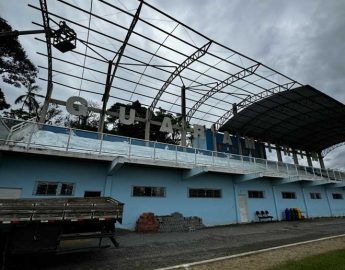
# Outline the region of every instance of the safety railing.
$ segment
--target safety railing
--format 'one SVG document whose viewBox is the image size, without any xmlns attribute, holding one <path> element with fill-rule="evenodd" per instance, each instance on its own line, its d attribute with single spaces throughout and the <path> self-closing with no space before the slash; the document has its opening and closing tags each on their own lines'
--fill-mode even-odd
<svg viewBox="0 0 345 270">
<path fill-rule="evenodd" d="M 21 146 L 27 148 L 37 148 L 79 153 L 85 153 L 97 155 L 122 156 L 130 159 L 134 159 L 170 162 L 182 166 L 204 166 L 212 168 L 216 170 L 226 170 L 237 173 L 254 173 L 259 172 L 266 176 L 287 177 L 294 177 L 304 180 L 314 180 L 345 181 L 345 172 L 337 170 L 309 167 L 257 158 L 207 150 L 180 146 L 176 145 L 133 138 L 66 127 L 62 127 L 28 121 L 18 120 L 7 118 L 1 118 L 3 123 L 8 124 L 9 135 L 4 139 L 0 139 L 0 144 Z"/>
</svg>

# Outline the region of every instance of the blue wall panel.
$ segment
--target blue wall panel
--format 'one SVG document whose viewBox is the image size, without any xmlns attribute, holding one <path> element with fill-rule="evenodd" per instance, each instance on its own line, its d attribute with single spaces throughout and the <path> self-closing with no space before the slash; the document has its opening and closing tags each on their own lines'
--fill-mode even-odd
<svg viewBox="0 0 345 270">
<path fill-rule="evenodd" d="M 126 227 L 133 227 L 138 217 L 144 212 L 152 212 L 158 215 L 167 215 L 177 211 L 181 213 L 185 216 L 198 216 L 203 218 L 203 222 L 207 225 L 216 225 L 227 224 L 236 222 L 236 214 L 231 180 L 216 174 L 208 174 L 186 180 L 182 180 L 182 171 L 178 170 L 153 168 L 148 169 L 143 167 L 127 166 L 113 175 L 112 192 L 113 196 L 126 203 L 123 225 Z M 166 187 L 166 197 L 162 198 L 152 197 L 132 197 L 132 186 L 143 186 Z M 222 189 L 222 198 L 213 199 L 209 198 L 188 198 L 188 188 L 201 188 Z"/>
</svg>

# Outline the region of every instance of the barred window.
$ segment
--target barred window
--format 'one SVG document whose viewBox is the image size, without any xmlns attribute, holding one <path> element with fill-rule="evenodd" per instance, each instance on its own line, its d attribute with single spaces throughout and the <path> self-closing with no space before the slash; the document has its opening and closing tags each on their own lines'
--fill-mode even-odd
<svg viewBox="0 0 345 270">
<path fill-rule="evenodd" d="M 332 193 L 333 199 L 343 199 L 343 195 L 340 193 Z"/>
<path fill-rule="evenodd" d="M 189 191 L 189 197 L 192 198 L 221 198 L 221 190 L 219 189 L 198 189 L 190 188 Z"/>
<path fill-rule="evenodd" d="M 165 197 L 166 192 L 166 188 L 164 187 L 156 187 L 138 186 L 133 186 L 132 193 L 133 196 L 138 197 Z"/>
<path fill-rule="evenodd" d="M 34 192 L 34 195 L 58 196 L 69 196 L 73 195 L 74 191 L 74 186 L 76 186 L 72 183 L 52 182 L 42 182 L 40 181 L 36 183 L 36 188 Z"/>
<path fill-rule="evenodd" d="M 317 193 L 311 192 L 310 194 L 310 198 L 313 199 L 321 199 L 321 193 Z"/>
<path fill-rule="evenodd" d="M 296 195 L 295 192 L 282 192 L 282 198 L 285 199 L 296 199 Z"/>
<path fill-rule="evenodd" d="M 264 198 L 264 192 L 262 191 L 248 191 L 248 197 L 251 198 Z"/>
</svg>

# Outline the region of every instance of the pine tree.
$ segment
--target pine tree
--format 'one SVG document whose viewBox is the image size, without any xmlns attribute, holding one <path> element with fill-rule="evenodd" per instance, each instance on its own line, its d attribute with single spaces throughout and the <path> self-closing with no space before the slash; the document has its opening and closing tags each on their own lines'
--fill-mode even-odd
<svg viewBox="0 0 345 270">
<path fill-rule="evenodd" d="M 10 105 L 6 102 L 4 93 L 2 91 L 0 87 L 0 110 L 2 110 L 10 108 Z"/>
</svg>

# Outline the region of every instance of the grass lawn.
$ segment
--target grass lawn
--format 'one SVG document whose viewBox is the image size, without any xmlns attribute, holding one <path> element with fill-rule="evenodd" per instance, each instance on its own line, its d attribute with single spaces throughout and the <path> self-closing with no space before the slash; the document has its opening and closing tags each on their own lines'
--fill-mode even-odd
<svg viewBox="0 0 345 270">
<path fill-rule="evenodd" d="M 335 270 L 345 270 L 345 249 L 333 251 L 322 254 L 307 257 L 301 260 L 294 261 L 290 261 L 281 265 L 276 266 L 271 269 L 288 270 L 322 270 L 326 269 Z"/>
</svg>

